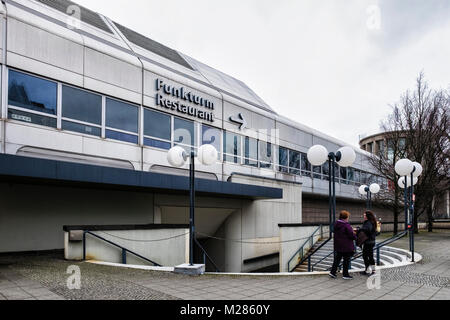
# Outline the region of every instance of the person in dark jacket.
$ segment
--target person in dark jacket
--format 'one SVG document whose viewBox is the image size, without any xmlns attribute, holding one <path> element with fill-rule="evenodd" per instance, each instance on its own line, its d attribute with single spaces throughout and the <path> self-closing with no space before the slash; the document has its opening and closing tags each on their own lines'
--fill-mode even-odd
<svg viewBox="0 0 450 320">
<path fill-rule="evenodd" d="M 361 274 L 366 275 L 371 275 L 375 274 L 375 264 L 373 252 L 376 241 L 377 230 L 377 223 L 375 215 L 372 211 L 366 211 L 364 214 L 364 221 L 362 227 L 357 232 L 363 232 L 367 235 L 367 240 L 363 243 L 362 248 L 363 254 L 363 258 L 365 265 L 365 271 L 361 272 Z"/>
<path fill-rule="evenodd" d="M 342 259 L 344 259 L 343 266 L 343 279 L 348 280 L 354 279 L 349 275 L 350 260 L 353 255 L 355 251 L 354 240 L 356 240 L 356 236 L 355 232 L 349 223 L 350 212 L 346 211 L 342 211 L 340 214 L 339 220 L 335 223 L 334 228 L 334 246 L 335 254 L 333 266 L 331 271 L 329 275 L 333 278 L 337 277 L 336 273 Z"/>
</svg>

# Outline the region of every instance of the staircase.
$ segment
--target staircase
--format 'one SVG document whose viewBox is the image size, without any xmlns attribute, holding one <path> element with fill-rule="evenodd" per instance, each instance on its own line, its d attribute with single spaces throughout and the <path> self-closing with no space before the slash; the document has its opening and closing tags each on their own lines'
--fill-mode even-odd
<svg viewBox="0 0 450 320">
<path fill-rule="evenodd" d="M 333 254 L 333 240 L 331 240 L 311 256 L 310 263 L 312 270 L 310 271 L 327 271 L 331 269 L 334 257 Z M 411 254 L 404 250 L 386 246 L 380 248 L 380 265 L 385 266 L 390 265 L 394 266 L 409 261 Z M 351 261 L 351 269 L 365 269 L 363 258 L 361 257 Z M 294 272 L 308 272 L 308 258 L 302 263 L 295 268 Z M 322 244 L 326 240 L 319 240 L 307 254 L 306 257 L 307 257 Z M 357 248 L 356 254 L 361 253 L 361 249 Z M 377 260 L 376 252 L 374 252 L 374 258 Z"/>
</svg>

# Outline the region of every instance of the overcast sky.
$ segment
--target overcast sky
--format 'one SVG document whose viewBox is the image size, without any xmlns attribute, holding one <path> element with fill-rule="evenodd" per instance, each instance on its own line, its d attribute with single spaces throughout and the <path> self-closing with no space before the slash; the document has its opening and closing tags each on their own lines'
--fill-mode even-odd
<svg viewBox="0 0 450 320">
<path fill-rule="evenodd" d="M 379 123 L 390 111 L 389 104 L 396 102 L 405 90 L 413 87 L 416 76 L 423 70 L 431 86 L 435 88 L 450 88 L 450 1 L 446 0 L 320 0 L 229 0 L 225 1 L 213 0 L 95 0 L 73 0 L 78 3 L 103 14 L 136 31 L 243 81 L 276 111 L 283 115 L 354 145 L 358 145 L 358 135 L 379 132 Z"/>
</svg>

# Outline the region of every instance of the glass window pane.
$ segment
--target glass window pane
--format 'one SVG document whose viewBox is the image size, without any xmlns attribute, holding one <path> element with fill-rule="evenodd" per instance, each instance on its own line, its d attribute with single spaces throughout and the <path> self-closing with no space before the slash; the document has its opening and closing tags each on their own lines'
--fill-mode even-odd
<svg viewBox="0 0 450 320">
<path fill-rule="evenodd" d="M 63 86 L 62 91 L 62 117 L 67 118 L 74 119 L 80 121 L 101 125 L 102 117 L 102 96 L 95 94 L 82 90 L 70 87 Z"/>
<path fill-rule="evenodd" d="M 43 116 L 31 113 L 24 112 L 16 110 L 9 108 L 8 111 L 8 118 L 11 119 L 20 121 L 30 123 L 46 126 L 56 128 L 57 126 L 57 119 Z"/>
<path fill-rule="evenodd" d="M 347 168 L 341 167 L 340 170 L 340 175 L 342 179 L 347 179 Z"/>
<path fill-rule="evenodd" d="M 241 136 L 230 132 L 225 132 L 224 137 L 224 153 L 238 157 L 242 156 L 241 155 Z M 224 159 L 228 162 L 230 160 Z M 239 163 L 235 161 L 234 161 L 232 162 Z"/>
<path fill-rule="evenodd" d="M 10 69 L 9 76 L 8 103 L 13 106 L 24 108 L 53 115 L 57 115 L 57 83 L 35 77 L 11 70 Z"/>
<path fill-rule="evenodd" d="M 220 151 L 221 130 L 216 128 L 205 125 L 202 125 L 202 145 L 205 144 L 210 144 L 214 146 L 219 153 Z"/>
<path fill-rule="evenodd" d="M 322 175 L 321 177 L 322 167 L 320 166 L 314 166 L 313 169 L 314 175 L 312 176 L 316 179 L 321 179 Z"/>
<path fill-rule="evenodd" d="M 289 172 L 288 165 L 289 167 L 289 150 L 286 148 L 282 147 L 278 147 L 279 152 L 278 153 L 278 161 L 279 165 L 278 169 L 280 172 L 287 173 Z"/>
<path fill-rule="evenodd" d="M 178 144 L 178 143 L 186 145 L 195 146 L 195 129 L 194 122 L 191 121 L 178 118 L 174 118 L 174 142 Z"/>
<path fill-rule="evenodd" d="M 354 168 L 347 168 L 347 180 L 352 181 L 354 181 Z"/>
<path fill-rule="evenodd" d="M 139 111 L 138 107 L 133 105 L 108 98 L 106 101 L 106 126 L 111 128 L 115 128 L 126 131 L 137 133 L 138 131 L 138 117 Z"/>
<path fill-rule="evenodd" d="M 260 167 L 267 168 L 272 168 L 273 158 L 272 144 L 267 142 L 261 141 L 259 141 L 258 152 L 259 159 L 260 163 Z"/>
<path fill-rule="evenodd" d="M 321 177 L 325 180 L 329 180 L 329 176 L 330 172 L 329 167 L 329 163 L 328 161 L 322 165 L 322 174 L 324 175 Z"/>
<path fill-rule="evenodd" d="M 160 139 L 171 140 L 171 116 L 158 112 L 147 109 L 144 109 L 144 135 L 158 138 Z"/>
<path fill-rule="evenodd" d="M 289 155 L 289 167 L 291 168 L 300 169 L 300 166 L 301 156 L 300 152 L 290 150 Z"/>
<path fill-rule="evenodd" d="M 307 154 L 301 153 L 301 167 L 302 171 L 311 171 L 311 165 L 308 160 L 307 158 Z"/>
<path fill-rule="evenodd" d="M 355 170 L 354 175 L 355 173 L 354 177 L 354 181 L 358 183 L 360 183 L 361 179 L 361 172 L 359 170 Z"/>
<path fill-rule="evenodd" d="M 144 138 L 144 144 L 147 146 L 158 148 L 166 150 L 170 150 L 171 148 L 171 143 L 157 140 L 156 139 Z"/>
<path fill-rule="evenodd" d="M 134 135 L 128 134 L 123 133 L 110 130 L 106 130 L 106 138 L 128 142 L 136 144 L 138 143 L 138 137 Z"/>
<path fill-rule="evenodd" d="M 244 148 L 245 152 L 244 157 L 245 155 L 245 164 L 248 165 L 257 167 L 258 166 L 258 162 L 254 160 L 257 160 L 258 156 L 258 144 L 256 139 L 245 137 L 245 143 Z M 253 160 L 249 160 L 251 159 L 255 159 Z"/>
<path fill-rule="evenodd" d="M 97 136 L 101 136 L 101 130 L 100 128 L 91 126 L 67 121 L 63 121 L 62 124 L 62 129 L 81 133 L 91 135 Z"/>
</svg>

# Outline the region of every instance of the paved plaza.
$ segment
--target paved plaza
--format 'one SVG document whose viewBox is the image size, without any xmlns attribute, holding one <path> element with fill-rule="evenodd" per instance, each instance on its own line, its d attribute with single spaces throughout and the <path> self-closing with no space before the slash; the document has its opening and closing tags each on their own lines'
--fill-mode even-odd
<svg viewBox="0 0 450 320">
<path fill-rule="evenodd" d="M 347 281 L 340 277 L 334 280 L 325 275 L 303 276 L 243 276 L 207 275 L 196 277 L 179 275 L 171 273 L 112 267 L 87 263 L 77 263 L 81 271 L 81 289 L 70 290 L 67 286 L 67 268 L 74 263 L 63 260 L 62 254 L 0 256 L 0 300 L 11 299 L 15 300 L 30 299 L 56 300 L 63 299 L 107 299 L 120 300 L 124 299 L 169 300 L 179 299 L 200 300 L 298 300 L 324 299 L 341 300 L 374 299 L 387 300 L 401 299 L 414 300 L 450 300 L 450 230 L 440 230 L 433 233 L 422 232 L 416 236 L 416 249 L 424 258 L 419 264 L 393 269 L 381 270 L 380 288 L 369 290 L 367 286 L 367 277 L 355 274 L 353 280 Z M 408 249 L 408 239 L 404 238 L 391 246 Z"/>
</svg>

